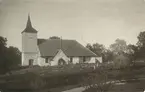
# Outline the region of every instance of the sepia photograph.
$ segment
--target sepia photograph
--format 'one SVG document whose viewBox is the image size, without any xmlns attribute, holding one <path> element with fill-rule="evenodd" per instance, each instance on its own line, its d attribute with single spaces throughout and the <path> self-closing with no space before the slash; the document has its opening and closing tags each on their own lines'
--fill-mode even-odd
<svg viewBox="0 0 145 92">
<path fill-rule="evenodd" d="M 0 92 L 145 92 L 145 0 L 0 0 Z"/>
</svg>

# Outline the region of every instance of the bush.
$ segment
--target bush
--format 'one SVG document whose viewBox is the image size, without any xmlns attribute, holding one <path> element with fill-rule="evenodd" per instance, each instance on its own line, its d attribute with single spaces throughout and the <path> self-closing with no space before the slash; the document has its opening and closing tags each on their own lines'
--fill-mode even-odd
<svg viewBox="0 0 145 92">
<path fill-rule="evenodd" d="M 46 81 L 39 76 L 36 76 L 30 83 L 30 88 L 33 90 L 38 90 L 43 88 L 46 87 L 47 84 Z"/>
<path fill-rule="evenodd" d="M 130 66 L 131 62 L 128 57 L 122 54 L 121 55 L 117 55 L 114 59 L 113 62 L 114 60 L 114 68 L 117 69 L 125 68 L 129 66 Z"/>
<path fill-rule="evenodd" d="M 111 82 L 110 83 L 108 79 L 107 72 L 103 69 L 98 69 L 95 73 L 91 73 L 87 75 L 89 76 L 83 78 L 83 82 L 84 81 L 82 85 L 83 86 L 87 89 L 83 92 L 104 92 L 108 90 L 112 87 L 112 83 Z"/>
</svg>

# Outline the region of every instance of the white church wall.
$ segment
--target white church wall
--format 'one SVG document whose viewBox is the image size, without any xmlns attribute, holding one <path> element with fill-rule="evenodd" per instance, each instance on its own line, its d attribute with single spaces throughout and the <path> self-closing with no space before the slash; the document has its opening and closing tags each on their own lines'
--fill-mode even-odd
<svg viewBox="0 0 145 92">
<path fill-rule="evenodd" d="M 101 64 L 102 62 L 102 57 L 90 57 L 90 61 L 89 58 L 87 61 L 87 58 L 85 63 L 96 63 L 96 58 Z"/>
<path fill-rule="evenodd" d="M 29 65 L 29 60 L 32 59 L 33 61 L 33 65 L 38 65 L 38 57 L 37 53 L 24 53 L 22 54 L 22 58 L 23 62 L 22 60 L 22 65 L 25 66 Z"/>
<path fill-rule="evenodd" d="M 61 50 L 60 49 L 54 58 L 52 62 L 51 60 L 51 66 L 58 65 L 58 60 L 62 58 L 65 62 L 66 60 L 66 64 L 68 64 L 69 58 L 64 54 L 65 53 Z"/>
<path fill-rule="evenodd" d="M 51 62 L 51 66 L 55 66 L 58 65 L 58 61 L 56 61 L 52 60 Z"/>
<path fill-rule="evenodd" d="M 50 66 L 50 62 L 49 58 L 48 61 L 49 63 L 46 63 L 45 58 L 43 58 L 42 59 L 41 54 L 39 50 L 38 59 L 38 65 L 41 66 Z"/>
<path fill-rule="evenodd" d="M 51 61 L 48 61 L 48 64 L 47 62 L 46 64 L 45 58 L 39 57 L 38 60 L 40 66 L 50 66 L 52 64 L 49 63 Z"/>
<path fill-rule="evenodd" d="M 29 62 L 31 58 L 33 61 L 33 65 L 38 65 L 38 52 L 39 52 L 37 44 L 37 34 L 35 33 L 28 33 L 24 32 L 23 34 L 22 32 L 22 66 L 26 66 L 29 65 Z"/>
<path fill-rule="evenodd" d="M 102 61 L 102 57 L 96 57 L 97 61 L 98 60 L 101 64 L 103 60 Z"/>
<path fill-rule="evenodd" d="M 83 57 L 73 57 L 73 64 L 80 63 L 95 63 L 96 59 L 95 61 L 96 57 L 85 57 L 86 62 L 85 60 L 85 62 L 81 60 L 83 60 Z"/>
<path fill-rule="evenodd" d="M 96 59 L 95 61 L 96 57 L 90 57 L 90 59 L 85 62 L 90 63 L 96 63 Z"/>
<path fill-rule="evenodd" d="M 74 64 L 79 63 L 79 57 L 73 57 L 73 62 L 72 63 Z"/>
<path fill-rule="evenodd" d="M 38 52 L 37 43 L 37 34 L 35 33 L 24 33 L 26 32 L 22 33 L 22 52 Z"/>
</svg>

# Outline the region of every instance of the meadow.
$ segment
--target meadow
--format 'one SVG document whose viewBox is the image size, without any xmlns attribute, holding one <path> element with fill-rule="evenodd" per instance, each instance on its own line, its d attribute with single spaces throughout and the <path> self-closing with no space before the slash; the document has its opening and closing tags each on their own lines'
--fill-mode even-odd
<svg viewBox="0 0 145 92">
<path fill-rule="evenodd" d="M 132 87 L 137 84 L 134 81 L 132 84 L 132 80 L 137 80 L 137 83 L 138 83 L 139 80 L 142 79 L 144 80 L 145 76 L 145 68 L 142 63 L 140 67 L 139 65 L 126 68 L 122 69 L 115 69 L 103 67 L 101 66 L 94 68 L 94 64 L 77 64 L 75 65 L 66 65 L 60 66 L 46 67 L 42 67 L 36 66 L 18 70 L 16 71 L 12 71 L 11 74 L 1 75 L 0 78 L 0 89 L 4 91 L 5 92 L 30 92 L 34 91 L 36 92 L 36 90 L 41 92 L 42 89 L 47 89 L 47 91 L 48 92 L 48 90 L 56 90 L 56 89 L 60 91 L 73 88 L 82 86 L 84 79 L 85 78 L 86 78 L 91 74 L 95 74 L 101 69 L 106 72 L 106 74 L 108 77 L 108 81 L 124 80 L 128 83 L 124 85 L 131 85 L 133 86 L 129 86 Z M 127 92 L 123 87 L 119 85 L 114 87 L 116 89 L 114 90 L 120 89 L 120 86 L 124 91 L 121 92 Z M 143 80 L 141 84 L 145 84 Z M 144 87 L 140 86 L 138 87 L 142 87 L 142 88 Z M 128 88 L 130 88 L 129 87 L 125 86 Z M 140 83 L 138 84 L 139 86 L 140 84 Z M 118 92 L 120 91 L 115 91 Z"/>
</svg>

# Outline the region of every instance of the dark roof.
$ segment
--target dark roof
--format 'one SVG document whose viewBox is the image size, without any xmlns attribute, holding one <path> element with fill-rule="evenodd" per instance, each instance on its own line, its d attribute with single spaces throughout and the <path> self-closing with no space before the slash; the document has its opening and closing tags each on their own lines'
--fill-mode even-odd
<svg viewBox="0 0 145 92">
<path fill-rule="evenodd" d="M 23 33 L 24 32 L 33 33 L 37 33 L 37 30 L 33 28 L 31 22 L 29 14 L 28 17 L 26 28 L 21 32 Z"/>
<path fill-rule="evenodd" d="M 38 45 L 48 40 L 46 39 L 39 39 L 41 38 L 37 39 L 37 45 Z"/>
<path fill-rule="evenodd" d="M 47 39 L 49 40 L 45 41 L 38 45 L 40 52 L 41 56 L 55 56 L 58 50 L 60 49 L 68 56 L 92 56 L 96 57 L 96 54 L 95 54 L 88 49 L 81 45 L 81 44 L 74 40 L 68 40 L 52 39 Z"/>
</svg>

